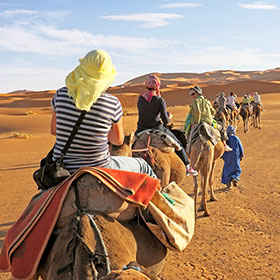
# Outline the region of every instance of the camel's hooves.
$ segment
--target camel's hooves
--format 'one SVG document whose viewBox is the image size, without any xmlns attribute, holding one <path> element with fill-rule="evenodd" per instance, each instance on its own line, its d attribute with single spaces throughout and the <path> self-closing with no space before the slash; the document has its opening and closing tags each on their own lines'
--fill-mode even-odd
<svg viewBox="0 0 280 280">
<path fill-rule="evenodd" d="M 204 211 L 205 210 L 204 207 L 199 207 L 198 210 L 200 212 Z"/>
<path fill-rule="evenodd" d="M 214 196 L 215 197 L 211 197 L 210 200 L 211 201 L 218 201 L 218 198 Z"/>
<path fill-rule="evenodd" d="M 203 216 L 205 217 L 209 217 L 211 215 L 207 212 L 204 212 Z"/>
</svg>

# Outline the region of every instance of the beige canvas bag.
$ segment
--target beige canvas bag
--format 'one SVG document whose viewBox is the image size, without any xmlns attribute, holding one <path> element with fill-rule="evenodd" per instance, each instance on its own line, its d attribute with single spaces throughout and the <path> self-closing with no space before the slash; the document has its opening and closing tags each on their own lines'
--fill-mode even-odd
<svg viewBox="0 0 280 280">
<path fill-rule="evenodd" d="M 182 251 L 187 247 L 191 240 L 194 233 L 195 223 L 194 204 L 194 200 L 183 191 L 174 181 L 164 188 L 161 192 L 157 191 L 148 205 L 147 208 L 155 221 L 151 221 L 145 217 L 146 215 L 141 211 L 141 215 L 148 227 L 161 242 L 169 249 L 177 251 Z M 162 195 L 167 194 L 167 198 Z"/>
</svg>

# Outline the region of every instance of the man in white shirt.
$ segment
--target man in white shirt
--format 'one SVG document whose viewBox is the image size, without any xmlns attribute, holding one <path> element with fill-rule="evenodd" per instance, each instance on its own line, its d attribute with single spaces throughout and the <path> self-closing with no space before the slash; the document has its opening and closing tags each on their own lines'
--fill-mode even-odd
<svg viewBox="0 0 280 280">
<path fill-rule="evenodd" d="M 260 104 L 261 106 L 261 101 L 260 96 L 257 91 L 256 93 L 255 91 L 254 97 L 254 101 L 256 104 Z"/>
<path fill-rule="evenodd" d="M 233 109 L 237 109 L 236 106 L 236 104 L 235 104 L 237 101 L 236 97 L 234 96 L 233 92 L 230 92 L 230 96 L 227 97 L 227 107 L 232 110 Z"/>
</svg>

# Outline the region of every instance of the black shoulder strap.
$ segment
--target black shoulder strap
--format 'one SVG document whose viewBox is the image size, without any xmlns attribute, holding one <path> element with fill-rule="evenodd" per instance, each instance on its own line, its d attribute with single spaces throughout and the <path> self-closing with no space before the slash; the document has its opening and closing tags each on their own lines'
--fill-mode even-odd
<svg viewBox="0 0 280 280">
<path fill-rule="evenodd" d="M 80 115 L 76 123 L 73 128 L 71 133 L 62 151 L 61 155 L 64 156 L 67 152 L 77 132 L 84 117 L 87 111 L 83 110 Z"/>
</svg>

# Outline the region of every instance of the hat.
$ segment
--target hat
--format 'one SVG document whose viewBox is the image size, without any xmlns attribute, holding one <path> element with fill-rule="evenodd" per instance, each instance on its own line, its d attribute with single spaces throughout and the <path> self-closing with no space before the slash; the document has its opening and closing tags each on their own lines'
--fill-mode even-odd
<svg viewBox="0 0 280 280">
<path fill-rule="evenodd" d="M 225 96 L 225 93 L 224 92 L 220 92 L 219 95 L 221 96 Z"/>
<path fill-rule="evenodd" d="M 145 82 L 146 88 L 151 89 L 149 90 L 154 90 L 159 91 L 160 85 L 161 84 L 159 79 L 155 74 L 151 74 L 146 77 Z"/>
<path fill-rule="evenodd" d="M 230 124 L 227 128 L 227 134 L 231 134 L 235 135 L 235 127 L 231 125 Z"/>
<path fill-rule="evenodd" d="M 191 87 L 189 90 L 189 91 L 193 90 L 199 94 L 202 95 L 202 88 L 198 86 L 194 86 L 195 87 Z"/>
<path fill-rule="evenodd" d="M 85 55 L 85 57 L 79 59 L 80 64 L 67 76 L 65 80 L 66 86 L 68 90 L 68 95 L 73 98 L 75 104 L 78 109 L 83 110 L 89 111 L 92 105 L 96 102 L 99 97 L 109 86 L 114 80 L 116 73 L 114 66 L 112 64 L 111 58 L 109 54 L 103 50 L 93 50 Z"/>
</svg>

